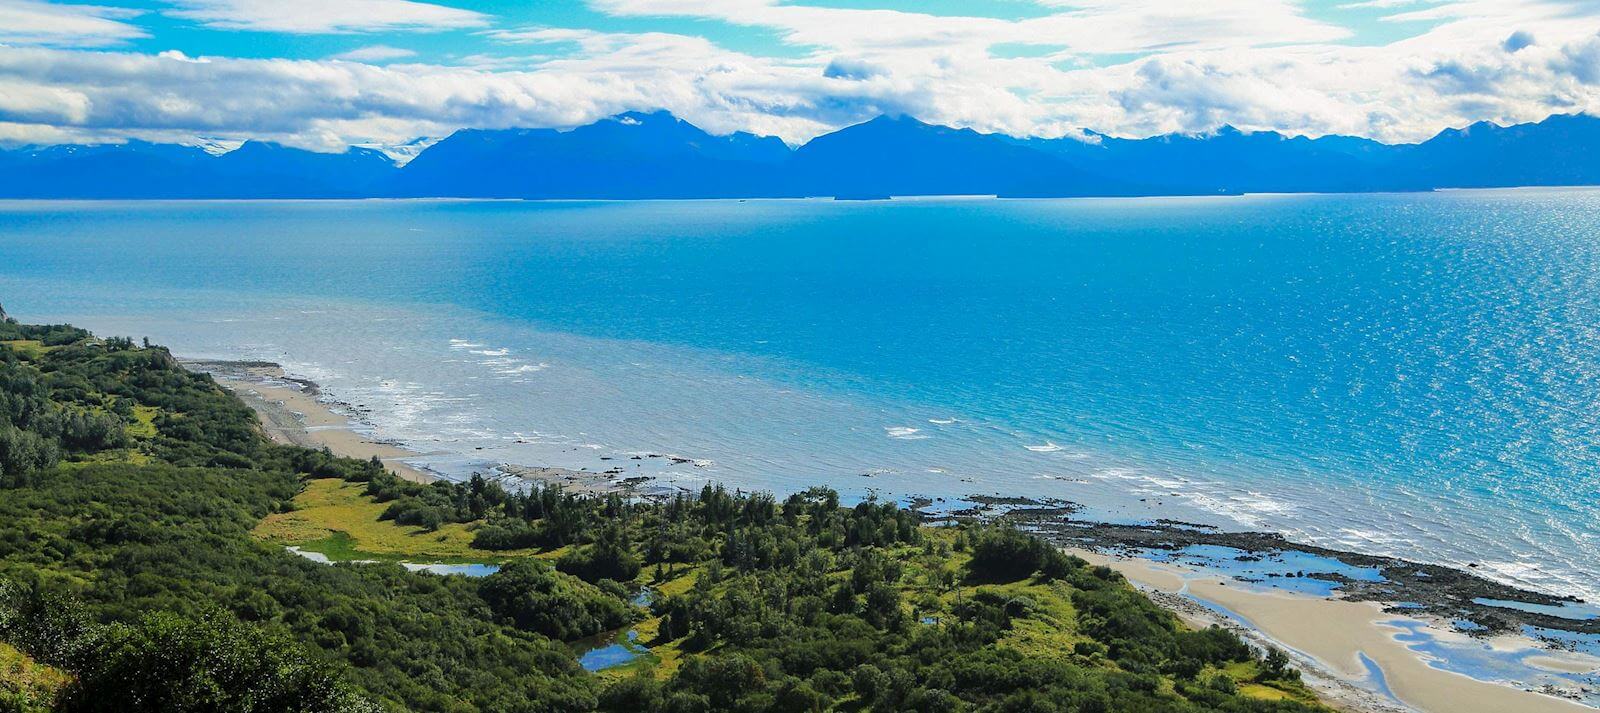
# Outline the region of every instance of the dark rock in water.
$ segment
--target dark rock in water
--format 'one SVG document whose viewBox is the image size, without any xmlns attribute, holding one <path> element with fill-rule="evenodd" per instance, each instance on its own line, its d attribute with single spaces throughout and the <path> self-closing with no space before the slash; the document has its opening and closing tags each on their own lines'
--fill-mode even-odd
<svg viewBox="0 0 1600 713">
<path fill-rule="evenodd" d="M 1168 526 L 1181 528 L 1211 530 L 1219 529 L 1214 525 L 1195 523 L 1165 518 L 1161 518 L 1154 521 L 1158 524 Z"/>
<path fill-rule="evenodd" d="M 1332 549 L 1292 542 L 1277 533 L 1204 530 L 1162 523 L 1142 524 L 1119 524 L 1078 521 L 1021 508 L 1004 516 L 1057 544 L 1112 553 L 1135 551 L 1177 551 L 1196 545 L 1230 548 L 1243 551 L 1238 561 L 1259 561 L 1265 556 L 1298 553 L 1336 561 L 1346 566 L 1375 569 L 1381 576 L 1372 581 L 1356 579 L 1339 572 L 1296 572 L 1296 575 L 1335 582 L 1344 599 L 1353 601 L 1408 602 L 1407 612 L 1475 622 L 1483 627 L 1478 633 L 1489 635 L 1518 631 L 1523 626 L 1586 634 L 1600 634 L 1600 618 L 1578 619 L 1559 616 L 1542 611 L 1513 609 L 1483 603 L 1496 600 L 1557 607 L 1580 600 L 1529 591 L 1490 580 L 1470 571 L 1481 566 L 1472 562 L 1463 569 Z"/>
<path fill-rule="evenodd" d="M 1045 504 L 1036 500 L 1024 497 L 992 495 L 973 494 L 968 496 L 968 500 L 981 505 L 996 506 L 1037 506 Z"/>
</svg>

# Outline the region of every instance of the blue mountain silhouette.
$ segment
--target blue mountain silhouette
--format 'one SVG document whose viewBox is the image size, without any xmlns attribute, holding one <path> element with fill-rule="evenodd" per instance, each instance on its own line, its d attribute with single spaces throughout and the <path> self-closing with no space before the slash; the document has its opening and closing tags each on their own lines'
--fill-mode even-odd
<svg viewBox="0 0 1600 713">
<path fill-rule="evenodd" d="M 1502 127 L 1488 122 L 1446 131 L 1421 144 L 1391 145 L 1349 136 L 1293 137 L 1224 127 L 1208 134 L 1125 139 L 1094 133 L 1056 139 L 1020 138 L 928 124 L 909 117 L 881 117 L 820 136 L 795 149 L 776 138 L 743 133 L 715 136 L 666 112 L 630 112 L 571 129 L 459 130 L 399 168 L 377 150 L 355 149 L 331 155 L 254 141 L 219 156 L 194 147 L 132 141 L 117 145 L 67 145 L 0 151 L 0 198 L 311 198 L 404 197 L 585 198 L 608 199 L 794 197 L 882 198 L 891 196 L 976 194 L 1015 197 L 1238 194 L 1249 192 L 1333 192 L 1433 190 L 1438 188 L 1600 184 L 1600 117 L 1556 114 L 1541 122 Z"/>
</svg>

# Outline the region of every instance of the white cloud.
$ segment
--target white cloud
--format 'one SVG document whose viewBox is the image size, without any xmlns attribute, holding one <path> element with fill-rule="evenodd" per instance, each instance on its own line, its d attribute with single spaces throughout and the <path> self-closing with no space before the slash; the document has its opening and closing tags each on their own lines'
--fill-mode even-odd
<svg viewBox="0 0 1600 713">
<path fill-rule="evenodd" d="M 417 53 L 412 50 L 385 45 L 369 45 L 334 55 L 331 59 L 359 62 L 370 62 L 375 63 L 415 57 Z"/>
<path fill-rule="evenodd" d="M 407 62 L 375 67 L 405 51 L 379 44 L 322 61 L 261 60 L 0 47 L 0 140 L 23 141 L 25 136 L 265 138 L 329 150 L 350 143 L 395 144 L 417 136 L 441 136 L 461 127 L 572 126 L 625 110 L 667 109 L 713 132 L 748 130 L 796 141 L 882 113 L 906 113 L 928 121 L 1020 135 L 1066 135 L 1083 127 L 1126 136 L 1208 131 L 1222 124 L 1307 134 L 1346 133 L 1394 141 L 1422 140 L 1443 128 L 1486 119 L 1505 122 L 1540 120 L 1550 113 L 1600 109 L 1600 8 L 1558 0 L 1426 0 L 1386 10 L 1393 23 L 1415 22 L 1417 35 L 1382 47 L 1340 44 L 1347 30 L 1303 16 L 1297 3 L 1268 0 L 1219 0 L 1199 10 L 1156 0 L 1050 0 L 1051 16 L 1015 21 L 817 7 L 752 0 L 593 0 L 603 10 L 640 18 L 666 15 L 712 19 L 770 29 L 803 51 L 795 58 L 733 52 L 702 37 L 664 32 L 607 32 L 575 27 L 483 29 L 491 48 L 450 67 Z M 995 57 L 994 45 L 1016 41 L 1055 49 L 1043 57 Z M 298 19 L 334 31 L 356 31 L 357 25 L 325 15 Z M 369 13 L 365 27 L 395 26 L 401 19 Z"/>
<path fill-rule="evenodd" d="M 645 17 L 692 17 L 773 29 L 791 44 L 858 53 L 873 53 L 915 50 L 949 51 L 964 48 L 982 49 L 997 43 L 1022 43 L 1066 46 L 1071 53 L 1127 53 L 1180 48 L 1213 48 L 1329 41 L 1349 36 L 1349 30 L 1304 16 L 1299 4 L 1290 0 L 1212 0 L 1202 3 L 1182 3 L 1169 0 L 1041 0 L 1040 4 L 1060 11 L 1047 16 L 1013 21 L 990 18 L 933 15 L 890 10 L 818 7 L 764 0 L 591 0 L 590 5 L 612 14 Z"/>
<path fill-rule="evenodd" d="M 213 28 L 307 34 L 346 33 L 386 31 L 429 31 L 482 27 L 488 24 L 489 17 L 478 12 L 409 0 L 171 0 L 176 9 L 168 10 L 166 14 L 196 21 Z"/>
<path fill-rule="evenodd" d="M 138 11 L 89 5 L 58 5 L 36 0 L 0 0 L 0 44 L 99 47 L 119 44 L 128 40 L 145 37 L 146 33 L 137 27 L 122 21 L 139 15 Z"/>
<path fill-rule="evenodd" d="M 1389 8 L 1415 6 L 1423 4 L 1433 4 L 1447 0 L 1364 0 L 1359 2 L 1353 2 L 1339 5 L 1338 8 L 1347 10 L 1356 9 L 1379 8 Z"/>
</svg>

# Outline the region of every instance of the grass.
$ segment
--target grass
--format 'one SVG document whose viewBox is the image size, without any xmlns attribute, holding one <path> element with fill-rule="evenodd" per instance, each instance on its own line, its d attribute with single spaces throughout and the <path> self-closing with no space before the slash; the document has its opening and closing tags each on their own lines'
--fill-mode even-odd
<svg viewBox="0 0 1600 713">
<path fill-rule="evenodd" d="M 67 468 L 82 467 L 90 465 L 109 464 L 121 464 L 144 465 L 150 462 L 150 457 L 136 447 L 112 449 L 85 455 L 73 456 L 73 460 L 61 462 L 61 467 Z"/>
<path fill-rule="evenodd" d="M 664 679 L 677 672 L 685 653 L 681 647 L 683 639 L 667 642 L 659 641 L 661 621 L 659 617 L 649 616 L 630 628 L 638 633 L 638 642 L 649 648 L 649 654 L 640 657 L 627 665 L 601 671 L 597 675 L 615 678 L 646 670 L 659 679 Z M 656 597 L 680 596 L 691 590 L 703 570 L 701 565 L 687 567 L 679 565 L 671 573 L 671 577 L 663 580 L 654 580 L 654 569 L 647 567 L 640 578 L 647 580 Z"/>
<path fill-rule="evenodd" d="M 154 438 L 158 433 L 154 422 L 159 411 L 157 407 L 139 405 L 133 407 L 135 421 L 127 425 L 126 430 L 127 434 L 134 438 L 144 440 Z"/>
<path fill-rule="evenodd" d="M 1041 582 L 1030 579 L 994 584 L 974 584 L 963 580 L 970 554 L 953 550 L 957 532 L 948 528 L 923 528 L 924 539 L 945 554 L 926 555 L 922 546 L 901 548 L 891 556 L 905 565 L 905 574 L 901 581 L 902 600 L 915 607 L 917 616 L 943 620 L 950 617 L 957 602 L 973 597 L 981 591 L 997 593 L 1009 598 L 1028 602 L 1030 613 L 1027 617 L 1018 618 L 998 643 L 1031 657 L 1067 660 L 1083 665 L 1087 662 L 1081 657 L 1074 657 L 1073 644 L 1090 639 L 1077 633 L 1077 612 L 1071 601 L 1071 588 L 1063 582 Z M 935 572 L 940 569 L 954 573 L 957 585 L 948 589 L 935 584 Z"/>
<path fill-rule="evenodd" d="M 418 527 L 403 526 L 379 518 L 388 506 L 365 495 L 365 485 L 333 479 L 309 480 L 304 490 L 294 499 L 295 511 L 268 515 L 254 530 L 255 536 L 265 541 L 323 554 L 334 560 L 423 561 L 449 563 L 501 563 L 507 560 L 540 554 L 530 550 L 492 552 L 471 547 L 473 524 L 448 523 L 433 531 Z M 559 556 L 559 551 L 540 555 Z"/>
<path fill-rule="evenodd" d="M 1238 686 L 1239 693 L 1248 697 L 1266 700 L 1293 700 L 1297 697 L 1280 689 L 1257 683 L 1245 683 Z"/>
<path fill-rule="evenodd" d="M 39 340 L 0 340 L 0 344 L 10 347 L 18 352 L 25 358 L 30 360 L 35 359 L 44 354 L 55 349 L 56 347 L 43 345 Z"/>
<path fill-rule="evenodd" d="M 0 710 L 15 711 L 22 713 L 43 713 L 54 709 L 58 698 L 71 681 L 71 677 L 57 669 L 37 663 L 25 654 L 9 645 L 0 642 Z"/>
<path fill-rule="evenodd" d="M 96 464 L 128 463 L 135 465 L 147 465 L 152 459 L 142 448 L 158 435 L 155 420 L 160 411 L 157 407 L 137 405 L 133 407 L 133 421 L 124 425 L 124 432 L 134 442 L 130 447 L 110 449 L 90 454 L 74 456 L 62 465 L 69 467 Z M 109 401 L 112 397 L 106 396 L 102 399 Z M 15 342 L 4 342 L 11 345 Z M 105 409 L 94 409 L 99 412 Z"/>
<path fill-rule="evenodd" d="M 1261 672 L 1261 666 L 1255 662 L 1237 662 L 1228 665 L 1220 672 L 1236 680 L 1238 692 L 1246 696 L 1269 701 L 1282 700 L 1292 700 L 1312 705 L 1318 705 L 1318 700 L 1314 693 L 1301 682 L 1276 681 L 1256 682 L 1256 678 Z"/>
</svg>

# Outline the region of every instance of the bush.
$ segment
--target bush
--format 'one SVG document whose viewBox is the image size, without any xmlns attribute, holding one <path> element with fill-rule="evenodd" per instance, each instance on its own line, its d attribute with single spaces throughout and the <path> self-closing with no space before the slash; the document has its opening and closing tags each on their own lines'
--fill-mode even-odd
<svg viewBox="0 0 1600 713">
<path fill-rule="evenodd" d="M 1010 526 L 1001 525 L 977 529 L 970 538 L 971 558 L 969 568 L 973 578 L 982 581 L 1004 582 L 1015 581 L 1040 571 L 1046 579 L 1066 577 L 1085 563 L 1080 559 L 1067 556 L 1039 538 L 1028 535 Z"/>
<path fill-rule="evenodd" d="M 1206 679 L 1205 683 L 1208 688 L 1230 695 L 1237 693 L 1237 685 L 1233 678 L 1221 673 L 1216 673 L 1211 675 Z"/>
<path fill-rule="evenodd" d="M 1291 660 L 1285 652 L 1275 647 L 1269 647 L 1262 663 L 1262 670 L 1258 676 L 1260 681 L 1298 681 L 1301 675 L 1299 671 L 1291 666 Z"/>
<path fill-rule="evenodd" d="M 77 685 L 69 692 L 69 709 L 87 713 L 145 711 L 168 713 L 212 711 L 327 713 L 374 711 L 378 708 L 348 692 L 329 669 L 307 657 L 295 644 L 215 611 L 195 621 L 167 612 L 149 614 L 133 625 L 115 624 L 105 629 L 79 669 Z"/>
<path fill-rule="evenodd" d="M 0 485 L 25 483 L 27 477 L 38 471 L 54 467 L 60 456 L 59 449 L 55 441 L 6 425 L 0 425 Z"/>
<path fill-rule="evenodd" d="M 660 684 L 650 675 L 642 674 L 619 680 L 601 693 L 598 700 L 598 709 L 605 713 L 647 713 L 658 709 L 662 700 L 662 692 Z"/>
<path fill-rule="evenodd" d="M 480 594 L 496 614 L 522 629 L 565 641 L 581 638 L 621 627 L 633 621 L 637 613 L 626 602 L 574 577 L 552 570 L 548 565 L 533 560 L 520 560 L 511 563 L 484 579 L 480 586 Z"/>
<path fill-rule="evenodd" d="M 515 550 L 534 547 L 538 541 L 537 532 L 524 521 L 515 521 L 505 520 L 485 525 L 476 530 L 471 544 L 473 548 L 495 551 Z"/>
<path fill-rule="evenodd" d="M 641 561 L 633 554 L 622 529 L 616 525 L 603 529 L 594 544 L 574 547 L 558 559 L 557 569 L 592 583 L 605 579 L 621 582 L 633 581 L 641 572 Z"/>
</svg>

